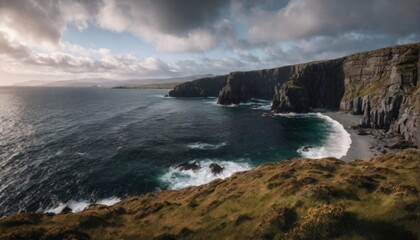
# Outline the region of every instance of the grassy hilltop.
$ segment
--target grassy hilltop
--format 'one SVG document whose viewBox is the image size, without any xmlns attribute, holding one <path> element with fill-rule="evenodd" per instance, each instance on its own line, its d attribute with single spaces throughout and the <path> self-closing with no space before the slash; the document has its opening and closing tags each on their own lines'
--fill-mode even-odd
<svg viewBox="0 0 420 240">
<path fill-rule="evenodd" d="M 0 219 L 0 239 L 394 239 L 417 239 L 420 235 L 420 150 L 408 150 L 403 152 L 387 154 L 366 160 L 358 160 L 348 163 L 332 158 L 326 158 L 318 160 L 296 159 L 262 165 L 250 171 L 238 173 L 224 180 L 217 180 L 205 185 L 176 191 L 170 190 L 150 193 L 143 196 L 129 198 L 111 207 L 95 205 L 80 213 L 65 213 L 56 215 L 23 213 Z"/>
</svg>

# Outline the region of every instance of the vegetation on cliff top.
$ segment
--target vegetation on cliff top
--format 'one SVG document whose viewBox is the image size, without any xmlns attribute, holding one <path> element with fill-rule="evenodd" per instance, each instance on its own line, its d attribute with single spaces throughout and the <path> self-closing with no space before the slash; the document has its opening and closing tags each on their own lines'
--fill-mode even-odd
<svg viewBox="0 0 420 240">
<path fill-rule="evenodd" d="M 150 193 L 143 196 L 129 198 L 111 207 L 95 205 L 80 213 L 65 213 L 56 215 L 40 214 L 19 214 L 0 219 L 0 239 L 417 239 L 420 233 L 420 150 L 408 150 L 404 152 L 383 155 L 366 160 L 357 160 L 348 163 L 332 158 L 326 158 L 318 160 L 300 159 L 293 159 L 276 163 L 265 164 L 247 172 L 237 173 L 225 180 L 217 180 L 205 185 L 183 189 L 178 191 L 168 190 Z"/>
<path fill-rule="evenodd" d="M 285 84 L 290 87 L 293 88 L 304 88 L 304 86 L 302 82 L 300 80 L 297 75 L 293 75 Z"/>
<path fill-rule="evenodd" d="M 381 78 L 383 79 L 379 79 L 372 81 L 372 82 L 365 86 L 363 81 L 356 81 L 348 84 L 344 95 L 342 99 L 342 101 L 347 101 L 354 98 L 359 97 L 370 95 L 382 89 L 389 83 L 390 79 L 388 78 Z"/>
</svg>

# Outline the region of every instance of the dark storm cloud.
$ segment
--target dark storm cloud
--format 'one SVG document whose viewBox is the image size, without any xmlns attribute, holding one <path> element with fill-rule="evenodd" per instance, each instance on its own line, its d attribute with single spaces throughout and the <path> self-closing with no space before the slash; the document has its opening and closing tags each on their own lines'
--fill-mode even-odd
<svg viewBox="0 0 420 240">
<path fill-rule="evenodd" d="M 178 1 L 168 0 L 112 0 L 68 1 L 16 0 L 12 1 L 0 0 L 0 18 L 3 26 L 28 41 L 43 42 L 58 44 L 67 24 L 74 24 L 81 29 L 87 28 L 89 21 L 107 29 L 119 32 L 129 32 L 154 45 L 160 51 L 178 52 L 187 51 L 207 51 L 224 44 L 231 49 L 243 49 L 269 47 L 276 43 L 323 36 L 339 36 L 343 34 L 353 32 L 366 35 L 380 35 L 407 38 L 408 35 L 420 32 L 420 3 L 416 0 L 354 0 L 350 1 L 334 0 L 296 0 L 284 1 L 266 0 L 262 1 L 236 0 L 215 0 L 211 1 L 191 0 Z M 238 26 L 242 28 L 242 34 L 238 33 Z"/>
<path fill-rule="evenodd" d="M 215 20 L 219 19 L 221 10 L 229 4 L 229 0 L 214 0 L 210 1 L 194 0 L 177 1 L 169 0 L 149 0 L 137 1 L 134 0 L 130 1 L 116 1 L 116 7 L 121 8 L 128 13 L 139 13 L 132 18 L 140 18 L 140 22 L 147 24 L 152 26 L 160 31 L 178 35 L 187 33 L 193 29 L 212 26 Z"/>
<path fill-rule="evenodd" d="M 250 41 L 262 42 L 273 41 L 282 41 L 293 40 L 318 36 L 336 36 L 348 32 L 355 32 L 364 34 L 389 35 L 405 36 L 405 35 L 420 31 L 420 4 L 418 0 L 376 0 L 372 1 L 358 0 L 347 1 L 333 0 L 292 0 L 283 8 L 273 11 L 260 9 L 256 7 L 252 10 L 252 14 L 241 18 L 249 25 L 249 33 Z"/>
<path fill-rule="evenodd" d="M 420 0 L 263 0 L 259 1 L 245 0 L 186 0 L 182 1 L 166 0 L 0 0 L 0 56 L 12 59 L 17 63 L 25 64 L 41 71 L 46 68 L 72 73 L 85 72 L 124 73 L 128 72 L 140 75 L 169 76 L 173 74 L 185 74 L 224 73 L 232 71 L 274 67 L 282 65 L 343 56 L 353 52 L 378 48 L 396 44 L 410 43 L 420 41 Z M 133 56 L 118 56 L 112 53 L 112 49 L 85 49 L 79 46 L 73 46 L 76 50 L 72 52 L 63 35 L 69 24 L 75 26 L 81 31 L 87 31 L 93 26 L 114 32 L 109 35 L 121 33 L 134 35 L 144 43 L 149 44 L 158 51 L 167 53 L 196 52 L 192 57 L 170 55 L 171 63 L 152 56 L 141 58 Z M 93 56 L 86 55 L 86 51 L 94 51 Z M 216 49 L 209 57 L 202 53 L 210 52 Z"/>
</svg>

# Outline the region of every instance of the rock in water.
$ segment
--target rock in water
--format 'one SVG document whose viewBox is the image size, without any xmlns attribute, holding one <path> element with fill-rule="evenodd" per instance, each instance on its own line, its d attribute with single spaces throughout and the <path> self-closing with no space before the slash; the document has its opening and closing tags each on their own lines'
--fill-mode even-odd
<svg viewBox="0 0 420 240">
<path fill-rule="evenodd" d="M 73 210 L 69 207 L 67 206 L 63 208 L 61 212 L 62 213 L 71 213 L 72 211 Z"/>
<path fill-rule="evenodd" d="M 310 148 L 313 148 L 313 146 L 304 146 L 301 151 L 304 152 L 308 152 Z"/>
<path fill-rule="evenodd" d="M 220 164 L 213 163 L 209 165 L 209 169 L 210 168 L 212 173 L 214 174 L 212 175 L 218 175 L 222 173 L 224 169 L 225 168 L 219 165 Z"/>
<path fill-rule="evenodd" d="M 174 168 L 181 170 L 182 171 L 191 170 L 195 171 L 199 169 L 200 167 L 200 165 L 195 161 L 191 162 L 186 162 L 178 165 Z"/>
</svg>

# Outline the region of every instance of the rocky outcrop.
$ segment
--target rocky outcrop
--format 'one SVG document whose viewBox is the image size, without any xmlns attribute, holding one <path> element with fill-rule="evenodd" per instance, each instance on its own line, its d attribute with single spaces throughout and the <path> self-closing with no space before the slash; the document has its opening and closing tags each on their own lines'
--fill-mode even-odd
<svg viewBox="0 0 420 240">
<path fill-rule="evenodd" d="M 276 112 L 295 112 L 299 113 L 308 112 L 310 109 L 310 105 L 308 95 L 306 90 L 303 86 L 296 85 L 291 81 L 281 85 L 279 84 L 276 88 L 275 94 L 272 106 L 272 110 Z"/>
<path fill-rule="evenodd" d="M 383 129 L 388 132 L 401 134 L 404 138 L 420 146 L 419 125 L 420 95 L 418 79 L 420 69 L 419 56 L 420 44 L 413 44 L 387 48 L 361 53 L 351 55 L 346 58 L 343 66 L 345 74 L 345 94 L 341 102 L 341 109 L 356 114 L 363 115 L 361 126 L 378 129 Z"/>
<path fill-rule="evenodd" d="M 285 83 L 293 74 L 291 65 L 284 67 L 257 71 L 243 72 L 234 72 L 229 74 L 227 78 L 227 83 L 220 92 L 219 96 L 218 103 L 223 105 L 238 104 L 242 102 L 247 102 L 251 98 L 271 99 L 275 92 L 274 86 Z"/>
<path fill-rule="evenodd" d="M 191 161 L 193 162 L 185 162 L 180 164 L 175 167 L 177 169 L 181 171 L 186 171 L 190 170 L 195 171 L 199 169 L 200 167 L 200 165 L 195 161 Z"/>
<path fill-rule="evenodd" d="M 217 97 L 221 89 L 226 85 L 227 77 L 225 74 L 224 76 L 220 76 L 204 78 L 184 83 L 177 85 L 174 89 L 169 92 L 169 97 Z"/>
<path fill-rule="evenodd" d="M 222 173 L 224 169 L 225 168 L 216 163 L 213 163 L 209 165 L 209 167 L 213 175 L 218 175 Z"/>
</svg>

